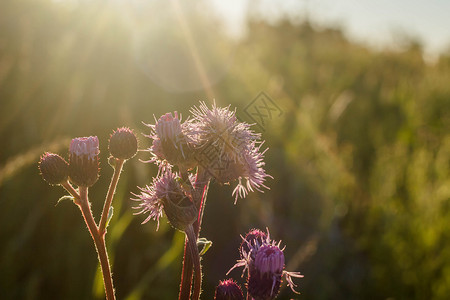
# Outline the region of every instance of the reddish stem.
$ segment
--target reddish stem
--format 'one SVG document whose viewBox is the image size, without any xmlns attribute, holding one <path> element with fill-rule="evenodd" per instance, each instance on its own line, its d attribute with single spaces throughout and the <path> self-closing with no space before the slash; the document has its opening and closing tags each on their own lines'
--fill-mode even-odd
<svg viewBox="0 0 450 300">
<path fill-rule="evenodd" d="M 74 203 L 78 205 L 80 205 L 80 196 L 77 190 L 75 190 L 71 184 L 70 184 L 68 180 L 67 181 L 61 184 L 74 198 Z"/>
<path fill-rule="evenodd" d="M 194 233 L 197 241 L 199 235 L 207 194 L 209 183 L 209 179 L 207 173 L 203 170 L 198 170 L 196 180 L 194 184 L 194 190 L 193 194 L 195 203 L 198 203 L 198 209 L 199 213 L 197 221 L 193 225 Z M 180 286 L 179 300 L 189 300 L 191 292 L 192 279 L 193 273 L 193 268 L 192 255 L 190 248 L 188 245 L 188 241 L 186 238 L 185 244 L 183 260 L 183 264 L 181 281 Z"/>
<path fill-rule="evenodd" d="M 108 216 L 112 201 L 122 169 L 125 160 L 123 159 L 114 159 L 115 163 L 114 169 L 114 173 L 110 183 L 103 209 L 100 222 L 99 225 L 99 235 L 104 236 L 106 232 L 106 228 Z"/>
<path fill-rule="evenodd" d="M 88 199 L 88 187 L 79 187 L 80 197 L 79 205 L 86 224 L 93 239 L 98 254 L 98 258 L 101 266 L 105 288 L 106 300 L 115 300 L 115 296 L 111 273 L 111 269 L 109 263 L 108 256 L 105 243 L 104 236 L 99 234 L 98 228 L 93 217 L 92 213 Z"/>
<path fill-rule="evenodd" d="M 183 262 L 182 275 L 181 279 L 179 296 L 179 300 L 189 300 L 190 298 L 191 291 L 192 273 L 193 275 L 192 261 L 190 249 L 188 246 L 187 236 L 185 242 L 184 251 Z"/>
<path fill-rule="evenodd" d="M 195 276 L 193 298 L 191 299 L 196 300 L 200 299 L 201 287 L 202 276 L 201 272 L 200 259 L 197 246 L 197 237 L 192 226 L 193 225 L 189 225 L 185 232 L 186 234 L 188 246 L 190 250 L 192 260 L 194 264 Z"/>
</svg>

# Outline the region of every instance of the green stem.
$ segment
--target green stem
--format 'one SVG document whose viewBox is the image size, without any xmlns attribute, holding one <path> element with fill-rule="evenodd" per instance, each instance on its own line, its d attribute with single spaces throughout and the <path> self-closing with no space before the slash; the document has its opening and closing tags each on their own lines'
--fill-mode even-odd
<svg viewBox="0 0 450 300">
<path fill-rule="evenodd" d="M 110 266 L 104 238 L 104 235 L 99 234 L 98 228 L 93 217 L 92 213 L 88 199 L 88 187 L 79 187 L 80 197 L 79 205 L 86 224 L 93 239 L 98 254 L 98 258 L 101 266 L 105 288 L 106 300 L 115 300 L 114 288 L 113 285 Z"/>
<path fill-rule="evenodd" d="M 125 160 L 123 159 L 114 159 L 115 163 L 114 169 L 114 173 L 112 178 L 110 184 L 104 205 L 99 225 L 99 229 L 98 231 L 100 235 L 104 237 L 104 236 L 106 232 L 106 227 L 108 219 L 108 216 L 112 201 L 117 185 L 123 166 Z"/>
</svg>

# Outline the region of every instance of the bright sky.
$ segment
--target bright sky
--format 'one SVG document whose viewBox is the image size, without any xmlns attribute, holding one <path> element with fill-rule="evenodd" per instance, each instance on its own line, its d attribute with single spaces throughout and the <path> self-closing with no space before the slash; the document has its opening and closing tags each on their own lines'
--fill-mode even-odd
<svg viewBox="0 0 450 300">
<path fill-rule="evenodd" d="M 281 14 L 286 13 L 291 16 L 302 16 L 309 15 L 312 20 L 319 25 L 338 24 L 345 29 L 347 34 L 350 38 L 377 46 L 388 44 L 395 40 L 395 33 L 404 33 L 416 37 L 424 44 L 427 55 L 433 56 L 440 52 L 450 49 L 450 0 L 285 0 L 281 1 L 271 0 L 262 0 L 258 1 L 252 0 L 211 0 L 219 13 L 224 19 L 231 33 L 238 35 L 243 32 L 247 7 L 252 6 L 260 7 L 259 11 L 268 18 L 274 19 Z"/>
</svg>

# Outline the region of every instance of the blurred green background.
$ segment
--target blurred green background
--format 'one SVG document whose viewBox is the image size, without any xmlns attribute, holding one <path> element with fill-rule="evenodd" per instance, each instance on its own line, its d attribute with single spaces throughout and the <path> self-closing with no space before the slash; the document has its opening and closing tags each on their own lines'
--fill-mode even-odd
<svg viewBox="0 0 450 300">
<path fill-rule="evenodd" d="M 215 287 L 238 257 L 239 236 L 254 227 L 269 228 L 274 239 L 283 241 L 288 271 L 300 271 L 306 277 L 298 281 L 301 295 L 293 295 L 287 287 L 283 289 L 279 298 L 318 299 L 449 299 L 450 285 L 450 52 L 440 54 L 433 62 L 424 60 L 422 44 L 413 39 L 402 39 L 402 46 L 386 50 L 377 50 L 349 41 L 340 28 L 319 28 L 306 18 L 283 17 L 270 21 L 249 10 L 245 35 L 239 39 L 230 37 L 208 2 L 164 1 L 91 1 L 1 0 L 0 8 L 0 299 L 102 299 L 103 288 L 93 245 L 77 207 L 69 202 L 55 203 L 65 193 L 61 188 L 48 186 L 39 175 L 37 163 L 43 151 L 52 151 L 66 157 L 71 137 L 96 135 L 100 138 L 101 178 L 90 191 L 94 214 L 98 220 L 112 171 L 107 162 L 107 140 L 112 130 L 120 126 L 129 126 L 139 133 L 140 148 L 145 149 L 150 143 L 141 133 L 149 134 L 142 122 L 150 123 L 162 113 L 177 110 L 186 118 L 190 107 L 204 101 L 236 107 L 238 117 L 248 120 L 245 110 L 262 90 L 283 111 L 255 129 L 261 132 L 269 150 L 266 154 L 266 168 L 275 179 L 266 182 L 271 189 L 263 194 L 255 193 L 233 205 L 232 187 L 211 184 L 201 235 L 215 242 L 203 259 L 204 281 L 203 299 L 212 299 Z M 149 159 L 148 153 L 143 152 L 125 165 L 114 204 L 115 211 L 107 237 L 118 299 L 177 299 L 184 235 L 173 230 L 163 218 L 158 232 L 154 221 L 141 226 L 145 216 L 133 216 L 131 193 L 148 184 L 157 171 L 153 166 L 138 161 Z M 240 271 L 233 271 L 230 275 L 243 284 Z"/>
</svg>

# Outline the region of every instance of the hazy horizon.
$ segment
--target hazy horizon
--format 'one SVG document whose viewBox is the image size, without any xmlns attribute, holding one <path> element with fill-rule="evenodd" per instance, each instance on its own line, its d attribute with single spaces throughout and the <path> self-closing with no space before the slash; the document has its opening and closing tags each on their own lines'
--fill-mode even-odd
<svg viewBox="0 0 450 300">
<path fill-rule="evenodd" d="M 223 21 L 229 33 L 239 37 L 245 33 L 245 23 L 250 6 L 254 6 L 254 10 L 261 16 L 270 20 L 276 20 L 283 16 L 287 16 L 303 20 L 307 18 L 314 24 L 323 27 L 336 27 L 341 28 L 349 39 L 378 49 L 398 45 L 398 38 L 408 37 L 418 41 L 423 46 L 425 57 L 433 58 L 450 50 L 450 19 L 447 15 L 450 11 L 450 1 L 436 0 L 426 2 L 415 0 L 410 1 L 402 0 L 393 2 L 384 0 L 375 2 L 366 0 L 359 1 L 353 0 L 334 1 L 330 0 L 298 1 L 290 0 L 278 1 L 262 0 L 258 1 L 246 0 L 233 0 L 225 2 L 217 0 L 212 0 L 213 6 Z"/>
</svg>

